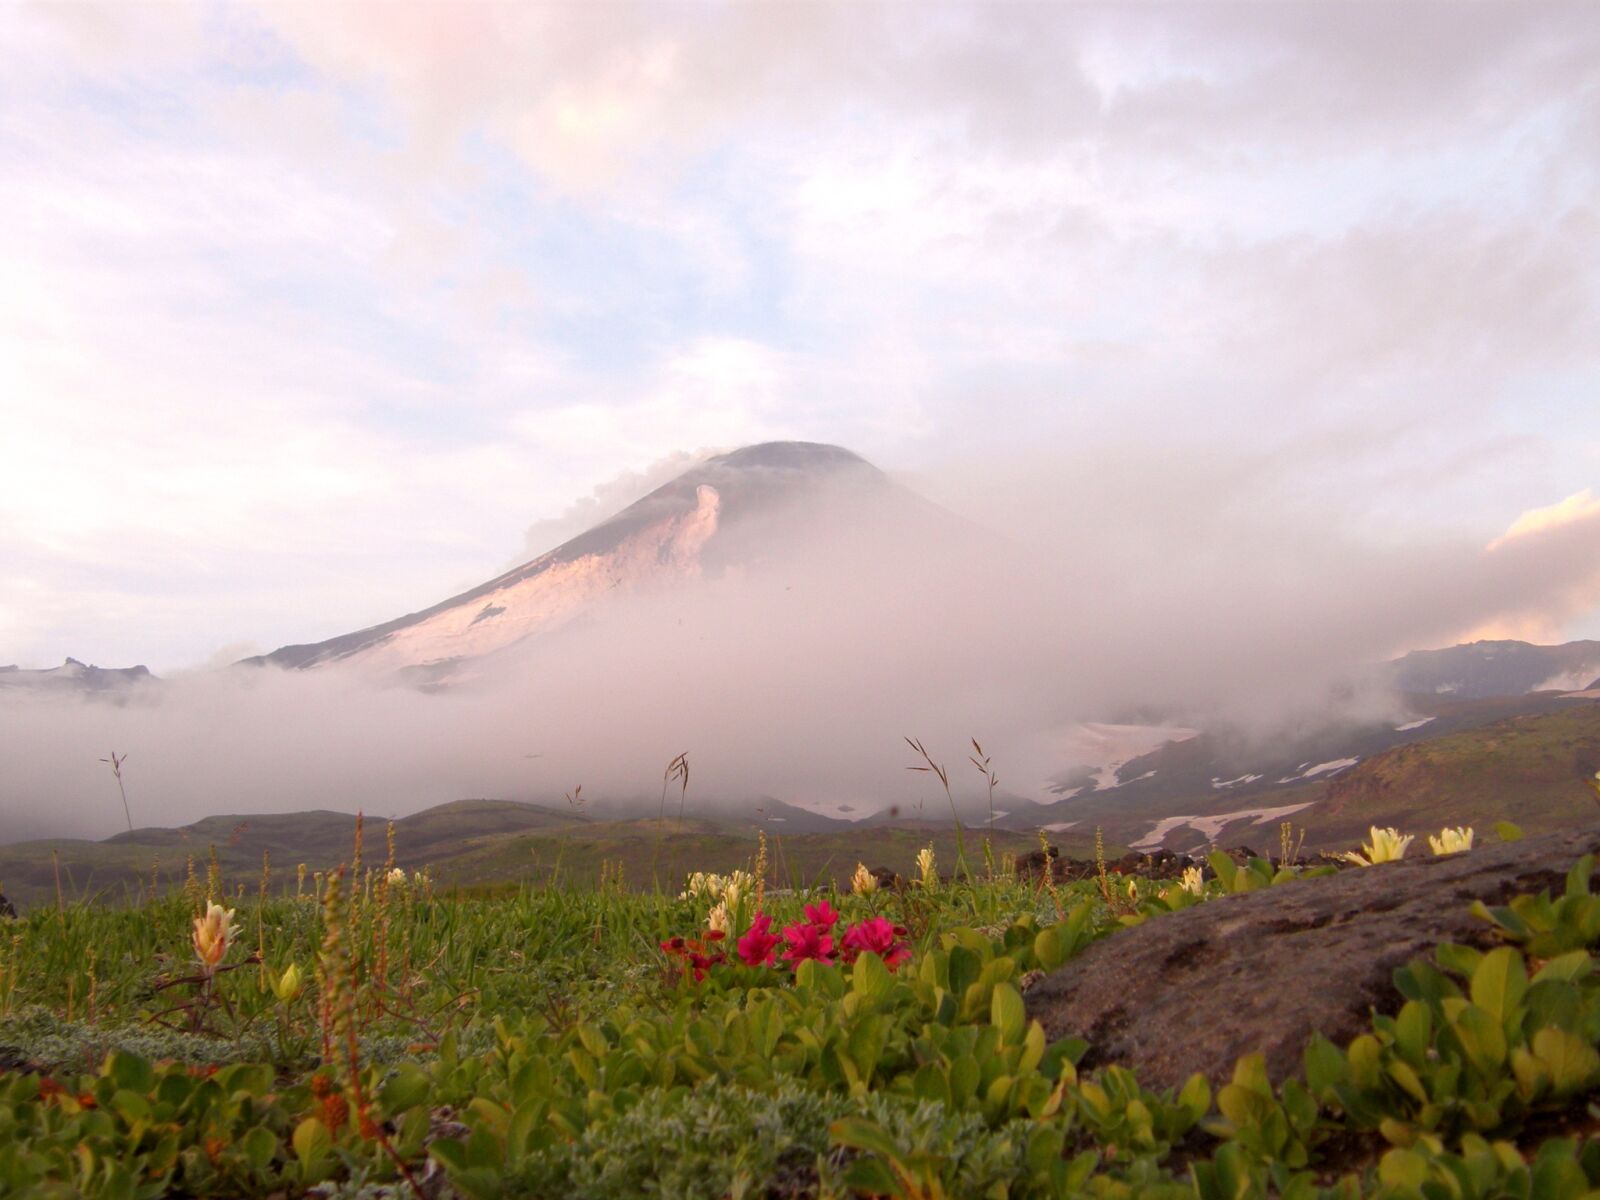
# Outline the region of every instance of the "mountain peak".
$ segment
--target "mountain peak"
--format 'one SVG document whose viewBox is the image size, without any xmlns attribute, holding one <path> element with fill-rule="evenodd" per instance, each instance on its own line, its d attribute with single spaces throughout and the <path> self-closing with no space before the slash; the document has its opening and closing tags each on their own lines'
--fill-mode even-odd
<svg viewBox="0 0 1600 1200">
<path fill-rule="evenodd" d="M 798 441 L 756 443 L 708 458 L 583 533 L 484 584 L 415 613 L 318 643 L 283 647 L 264 658 L 245 661 L 297 668 L 355 659 L 430 686 L 450 678 L 460 665 L 560 626 L 612 598 L 782 555 L 788 542 L 843 519 L 855 522 L 865 512 L 916 500 L 858 454 L 837 445 Z"/>
<path fill-rule="evenodd" d="M 867 468 L 875 470 L 868 461 L 846 448 L 830 444 L 799 441 L 772 441 L 749 445 L 708 459 L 707 464 L 739 469 L 758 468 L 774 468 L 807 471 L 832 470 L 843 468 Z"/>
</svg>

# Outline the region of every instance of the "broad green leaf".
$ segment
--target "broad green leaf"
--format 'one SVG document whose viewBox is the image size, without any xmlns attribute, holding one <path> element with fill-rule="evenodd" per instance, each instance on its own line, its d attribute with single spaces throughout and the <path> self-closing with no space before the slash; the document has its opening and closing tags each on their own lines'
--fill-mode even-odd
<svg viewBox="0 0 1600 1200">
<path fill-rule="evenodd" d="M 1019 993 L 1008 983 L 1000 983 L 995 986 L 991 999 L 991 1023 L 1000 1033 L 1003 1042 L 1008 1045 L 1017 1043 L 1023 1036 L 1026 1021 L 1025 1006 Z"/>
<path fill-rule="evenodd" d="M 1512 947 L 1499 947 L 1487 953 L 1472 974 L 1470 985 L 1470 995 L 1473 1003 L 1502 1023 L 1508 1021 L 1527 989 L 1528 981 L 1525 964 L 1520 953 Z"/>
</svg>

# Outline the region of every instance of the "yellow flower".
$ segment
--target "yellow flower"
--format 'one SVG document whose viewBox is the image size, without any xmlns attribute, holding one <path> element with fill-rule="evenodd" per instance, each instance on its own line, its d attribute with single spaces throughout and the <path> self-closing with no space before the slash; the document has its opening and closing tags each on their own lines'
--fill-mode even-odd
<svg viewBox="0 0 1600 1200">
<path fill-rule="evenodd" d="M 875 892 L 878 888 L 878 882 L 874 875 L 865 867 L 864 863 L 858 863 L 852 878 L 852 891 L 859 896 L 866 896 Z"/>
<path fill-rule="evenodd" d="M 1473 828 L 1467 827 L 1450 828 L 1443 829 L 1438 837 L 1428 836 L 1428 842 L 1434 856 L 1442 856 L 1466 851 L 1472 849 L 1474 834 Z"/>
<path fill-rule="evenodd" d="M 1138 894 L 1137 879 L 1129 878 L 1126 890 L 1130 899 L 1137 900 Z"/>
<path fill-rule="evenodd" d="M 279 979 L 273 980 L 271 984 L 273 992 L 281 1002 L 287 1003 L 297 997 L 302 989 L 302 974 L 297 964 L 291 963 Z"/>
<path fill-rule="evenodd" d="M 1361 852 L 1347 852 L 1340 856 L 1347 861 L 1363 867 L 1402 859 L 1408 847 L 1415 838 L 1411 835 L 1402 835 L 1393 827 L 1381 829 L 1373 825 L 1369 830 L 1370 840 L 1363 844 Z"/>
<path fill-rule="evenodd" d="M 937 887 L 939 881 L 936 868 L 934 848 L 931 844 L 918 852 L 916 859 L 921 878 L 922 885 L 927 888 Z"/>
<path fill-rule="evenodd" d="M 1201 869 L 1197 867 L 1190 867 L 1185 869 L 1182 875 L 1180 886 L 1186 891 L 1198 896 L 1204 893 L 1204 883 Z"/>
<path fill-rule="evenodd" d="M 197 959 L 208 975 L 214 972 L 225 956 L 231 944 L 233 933 L 232 922 L 234 910 L 225 910 L 217 903 L 210 903 L 204 915 L 195 918 L 193 924 L 193 944 Z"/>
</svg>

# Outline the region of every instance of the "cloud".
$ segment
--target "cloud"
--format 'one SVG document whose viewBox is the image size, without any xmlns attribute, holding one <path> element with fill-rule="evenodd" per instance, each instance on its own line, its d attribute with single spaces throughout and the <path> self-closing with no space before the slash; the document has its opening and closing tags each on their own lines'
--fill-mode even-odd
<svg viewBox="0 0 1600 1200">
<path fill-rule="evenodd" d="M 589 494 L 571 503 L 559 515 L 534 522 L 525 532 L 523 549 L 514 565 L 519 565 L 551 550 L 602 522 L 656 488 L 670 481 L 711 455 L 729 447 L 671 454 L 639 470 L 627 471 L 594 487 Z"/>
<path fill-rule="evenodd" d="M 1502 535 L 1488 545 L 1492 552 L 1517 538 L 1524 538 L 1600 517 L 1600 498 L 1594 497 L 1590 489 L 1586 488 L 1554 504 L 1528 510 L 1519 515 Z"/>
<path fill-rule="evenodd" d="M 27 579 L 0 604 L 0 660 L 192 663 L 239 637 L 265 646 L 329 635 L 411 609 L 489 575 L 522 543 L 529 521 L 681 450 L 795 435 L 846 444 L 889 466 L 929 473 L 956 453 L 1003 462 L 1043 446 L 1077 462 L 1193 443 L 1218 460 L 1219 484 L 1282 459 L 1263 506 L 1337 496 L 1375 527 L 1415 529 L 1430 544 L 1484 543 L 1509 513 L 1591 481 L 1596 447 L 1586 408 L 1600 364 L 1597 33 L 1584 5 L 1480 4 L 1442 24 L 1436 6 L 1144 9 L 1134 6 L 656 6 L 273 5 L 124 9 L 13 5 L 0 14 L 0 170 L 0 401 L 13 457 L 0 485 L 0 526 Z"/>
<path fill-rule="evenodd" d="M 110 833 L 118 820 L 98 759 L 109 745 L 130 754 L 130 795 L 139 822 L 178 823 L 221 808 L 245 812 L 327 807 L 393 814 L 464 796 L 490 795 L 553 803 L 580 781 L 596 799 L 643 804 L 668 757 L 688 747 L 699 799 L 743 803 L 759 798 L 914 804 L 926 780 L 903 771 L 900 736 L 912 733 L 950 761 L 974 735 L 994 757 L 1009 790 L 1038 799 L 1067 756 L 1062 737 L 1075 721 L 1154 710 L 1185 724 L 1230 723 L 1265 739 L 1337 714 L 1381 717 L 1395 704 L 1363 668 L 1399 650 L 1443 642 L 1470 625 L 1556 611 L 1599 584 L 1600 517 L 1588 516 L 1487 551 L 1479 541 L 1396 538 L 1351 522 L 1339 506 L 1279 503 L 1278 474 L 1290 469 L 1269 458 L 1226 464 L 1172 444 L 1156 459 L 1137 449 L 944 468 L 945 498 L 978 522 L 947 522 L 922 506 L 880 512 L 851 497 L 814 499 L 794 518 L 739 528 L 753 554 L 740 569 L 598 605 L 582 620 L 485 663 L 470 686 L 431 696 L 337 669 L 304 673 L 245 670 L 187 673 L 139 704 L 21 700 L 0 690 L 0 753 L 11 766 L 0 802 L 0 831 L 22 827 L 25 814 L 51 811 L 62 830 Z M 976 796 L 976 777 L 956 788 Z"/>
</svg>

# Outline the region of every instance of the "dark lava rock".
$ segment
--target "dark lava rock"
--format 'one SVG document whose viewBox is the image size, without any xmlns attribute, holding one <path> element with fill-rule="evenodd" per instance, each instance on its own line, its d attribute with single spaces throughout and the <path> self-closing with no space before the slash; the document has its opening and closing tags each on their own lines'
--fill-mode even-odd
<svg viewBox="0 0 1600 1200">
<path fill-rule="evenodd" d="M 13 904 L 2 894 L 0 894 L 0 918 L 11 919 L 15 919 L 18 915 L 17 911 Z"/>
<path fill-rule="evenodd" d="M 1342 1045 L 1369 1026 L 1371 1013 L 1397 1011 L 1401 1000 L 1391 980 L 1394 970 L 1448 940 L 1484 948 L 1499 942 L 1493 925 L 1470 915 L 1473 900 L 1495 906 L 1520 893 L 1557 890 L 1579 856 L 1600 851 L 1600 824 L 1512 843 L 1493 843 L 1450 857 L 1423 856 L 1218 899 L 1118 932 L 1038 982 L 1027 992 L 1027 1006 L 1052 1038 L 1075 1035 L 1091 1043 L 1084 1066 L 1117 1064 L 1132 1067 L 1146 1087 L 1178 1087 L 1195 1071 L 1225 1082 L 1239 1057 L 1261 1051 L 1274 1082 L 1300 1071 L 1304 1046 L 1314 1030 Z"/>
<path fill-rule="evenodd" d="M 1161 848 L 1149 853 L 1132 852 L 1106 863 L 1107 875 L 1135 875 L 1151 879 L 1166 880 L 1180 878 L 1186 869 L 1196 866 L 1206 867 L 1202 861 Z M 1036 879 L 1045 875 L 1047 870 L 1053 879 L 1060 882 L 1071 882 L 1098 876 L 1099 866 L 1094 859 L 1077 859 L 1060 856 L 1058 847 L 1051 844 L 1020 857 L 1016 862 L 1017 874 L 1023 878 Z"/>
</svg>

